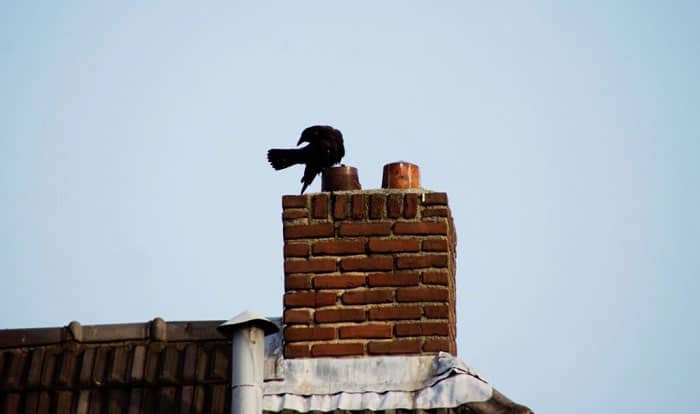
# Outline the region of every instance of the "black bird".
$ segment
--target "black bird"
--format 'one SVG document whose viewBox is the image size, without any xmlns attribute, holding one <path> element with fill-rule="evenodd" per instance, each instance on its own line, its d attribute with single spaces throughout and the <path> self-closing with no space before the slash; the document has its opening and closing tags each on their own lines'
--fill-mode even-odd
<svg viewBox="0 0 700 414">
<path fill-rule="evenodd" d="M 293 149 L 270 149 L 267 154 L 267 158 L 274 169 L 280 170 L 296 164 L 305 164 L 304 176 L 300 179 L 303 184 L 301 191 L 302 195 L 318 174 L 326 168 L 339 163 L 345 154 L 342 133 L 338 130 L 330 126 L 316 125 L 304 129 L 298 141 L 297 146 L 305 142 L 309 144 L 301 148 Z"/>
</svg>

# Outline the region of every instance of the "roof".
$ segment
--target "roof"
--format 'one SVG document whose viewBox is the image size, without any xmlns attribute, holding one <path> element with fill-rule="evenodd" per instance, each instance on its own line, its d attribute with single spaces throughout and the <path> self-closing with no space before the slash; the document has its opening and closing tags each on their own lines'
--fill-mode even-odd
<svg viewBox="0 0 700 414">
<path fill-rule="evenodd" d="M 82 326 L 74 321 L 66 327 L 0 330 L 0 413 L 229 413 L 230 407 L 231 343 L 216 330 L 223 321 L 201 321 L 167 322 L 158 318 L 144 323 Z M 372 358 L 284 360 L 280 354 L 281 334 L 266 337 L 264 404 L 267 413 L 293 409 L 308 412 L 312 409 L 322 409 L 326 412 L 343 413 L 365 412 L 357 409 L 373 407 L 379 413 L 427 413 L 427 407 L 411 403 L 413 408 L 392 409 L 397 401 L 421 401 L 415 397 L 422 392 L 424 397 L 442 388 L 438 395 L 460 405 L 439 412 L 488 414 L 503 413 L 530 413 L 529 409 L 511 402 L 460 361 L 446 354 L 431 363 L 428 357 L 405 357 L 404 361 L 385 356 L 378 366 Z M 399 369 L 408 360 L 417 370 L 404 369 L 404 374 L 398 375 Z M 349 374 L 352 381 L 328 381 Z"/>
<path fill-rule="evenodd" d="M 168 322 L 156 319 L 146 323 L 82 326 L 74 322 L 63 328 L 18 329 L 0 331 L 0 412 L 7 413 L 31 412 L 82 413 L 115 413 L 188 412 L 227 413 L 229 395 L 230 357 L 230 342 L 215 329 L 223 321 Z"/>
</svg>

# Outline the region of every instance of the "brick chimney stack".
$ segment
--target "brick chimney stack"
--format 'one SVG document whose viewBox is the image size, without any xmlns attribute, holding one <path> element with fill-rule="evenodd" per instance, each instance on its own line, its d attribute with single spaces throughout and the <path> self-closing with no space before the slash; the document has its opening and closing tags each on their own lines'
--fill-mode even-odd
<svg viewBox="0 0 700 414">
<path fill-rule="evenodd" d="M 456 356 L 455 267 L 456 236 L 446 194 L 421 190 L 383 190 L 333 192 L 283 197 L 285 294 L 284 299 L 284 353 L 286 358 L 411 354 L 434 354 L 443 350 Z"/>
</svg>

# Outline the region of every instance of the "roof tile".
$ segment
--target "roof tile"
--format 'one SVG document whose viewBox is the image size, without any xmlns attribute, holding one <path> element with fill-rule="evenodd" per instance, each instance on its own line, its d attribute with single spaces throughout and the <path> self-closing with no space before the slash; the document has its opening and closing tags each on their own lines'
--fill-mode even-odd
<svg viewBox="0 0 700 414">
<path fill-rule="evenodd" d="M 228 387 L 225 385 L 214 385 L 212 391 L 211 403 L 210 412 L 213 414 L 225 414 L 225 410 L 227 397 L 227 391 Z"/>
<path fill-rule="evenodd" d="M 34 413 L 38 412 L 39 398 L 39 391 L 30 391 L 25 394 L 25 413 Z M 81 411 L 77 413 L 82 414 Z"/>
<path fill-rule="evenodd" d="M 40 382 L 42 387 L 46 388 L 50 388 L 52 384 L 55 364 L 56 358 L 56 349 L 52 347 L 53 348 L 47 348 L 46 352 L 44 356 L 44 361 L 42 369 L 41 378 Z"/>
<path fill-rule="evenodd" d="M 130 371 L 129 377 L 132 382 L 141 382 L 144 377 L 145 363 L 146 353 L 146 349 L 144 345 L 139 345 L 134 347 L 132 355 L 132 363 L 129 373 Z"/>
<path fill-rule="evenodd" d="M 213 353 L 213 359 L 211 367 L 210 379 L 215 380 L 227 380 L 229 373 L 229 361 L 230 347 L 225 344 L 215 346 Z"/>
<path fill-rule="evenodd" d="M 190 413 L 192 410 L 195 387 L 191 385 L 183 386 L 180 394 L 179 407 L 179 413 Z"/>
<path fill-rule="evenodd" d="M 143 392 L 142 396 L 143 400 L 142 406 L 141 413 L 152 413 L 156 412 L 157 403 L 156 394 L 156 389 L 148 387 L 147 388 L 143 388 Z"/>
<path fill-rule="evenodd" d="M 4 395 L 4 400 L 0 406 L 3 410 L 0 412 L 7 413 L 18 413 L 20 409 L 21 395 L 22 394 L 16 392 L 8 393 Z M 2 396 L 0 394 L 0 399 Z"/>
<path fill-rule="evenodd" d="M 96 352 L 96 348 L 89 348 L 84 351 L 80 371 L 79 378 L 79 382 L 80 386 L 86 387 L 92 385 L 92 371 Z"/>
<path fill-rule="evenodd" d="M 98 386 L 105 385 L 105 376 L 108 364 L 108 360 L 111 356 L 111 348 L 101 347 L 102 348 L 97 348 L 95 356 L 92 379 L 92 384 Z"/>
<path fill-rule="evenodd" d="M 25 363 L 25 357 L 26 353 L 18 350 L 4 352 L 4 367 L 2 376 L 0 379 L 0 388 L 12 391 L 18 390 L 20 386 Z"/>
<path fill-rule="evenodd" d="M 191 343 L 185 347 L 184 356 L 183 370 L 182 377 L 184 383 L 188 384 L 192 384 L 195 379 L 197 356 L 197 344 Z"/>
<path fill-rule="evenodd" d="M 160 376 L 160 380 L 165 383 L 170 384 L 176 384 L 178 379 L 177 377 L 178 371 L 179 357 L 179 353 L 177 349 L 174 345 L 171 345 L 166 347 L 162 354 L 161 360 L 162 360 Z"/>
<path fill-rule="evenodd" d="M 158 375 L 159 359 L 161 350 L 163 346 L 161 343 L 151 343 L 148 347 L 146 358 L 146 363 L 145 367 L 144 380 L 147 384 L 154 385 L 157 383 Z"/>
<path fill-rule="evenodd" d="M 114 349 L 107 379 L 108 384 L 124 384 L 126 380 L 128 358 L 130 351 L 130 347 L 119 347 Z"/>
<path fill-rule="evenodd" d="M 207 376 L 207 372 L 208 366 L 209 356 L 206 349 L 207 345 L 199 347 L 198 351 L 198 355 L 195 374 L 196 378 L 196 382 L 200 383 L 204 382 Z"/>
<path fill-rule="evenodd" d="M 63 328 L 37 328 L 33 329 L 14 329 L 0 330 L 0 348 L 9 348 L 34 345 L 43 345 L 61 342 L 63 338 Z"/>
<path fill-rule="evenodd" d="M 82 390 L 79 394 L 77 399 L 76 406 L 76 414 L 87 414 L 89 409 L 90 395 L 90 390 Z"/>
<path fill-rule="evenodd" d="M 143 388 L 132 388 L 130 394 L 128 410 L 127 414 L 140 414 L 141 403 L 143 398 Z"/>
<path fill-rule="evenodd" d="M 42 367 L 43 364 L 45 351 L 43 347 L 34 349 L 31 354 L 30 363 L 25 383 L 27 387 L 34 388 L 40 384 Z"/>
<path fill-rule="evenodd" d="M 56 396 L 55 413 L 60 414 L 70 414 L 71 410 L 73 394 L 71 391 L 59 391 Z"/>
<path fill-rule="evenodd" d="M 51 404 L 50 394 L 46 390 L 39 393 L 37 409 L 37 414 L 48 414 L 50 410 Z"/>
<path fill-rule="evenodd" d="M 109 388 L 107 396 L 107 414 L 120 414 L 124 412 L 128 408 L 130 399 L 130 393 L 128 389 L 119 387 Z"/>
<path fill-rule="evenodd" d="M 177 412 L 176 398 L 177 388 L 175 387 L 159 387 L 158 406 L 158 412 L 164 414 L 168 414 Z"/>
<path fill-rule="evenodd" d="M 205 387 L 201 385 L 195 387 L 192 406 L 193 410 L 192 412 L 198 414 L 204 413 L 204 411 L 206 404 L 206 394 Z"/>
<path fill-rule="evenodd" d="M 82 329 L 83 342 L 113 342 L 129 340 L 144 340 L 148 338 L 148 331 L 144 323 L 134 323 L 132 324 L 95 325 L 89 326 L 83 326 Z"/>
<path fill-rule="evenodd" d="M 76 356 L 75 352 L 72 350 L 67 350 L 61 355 L 60 362 L 56 376 L 55 384 L 60 387 L 71 387 L 74 379 L 75 378 Z"/>
</svg>

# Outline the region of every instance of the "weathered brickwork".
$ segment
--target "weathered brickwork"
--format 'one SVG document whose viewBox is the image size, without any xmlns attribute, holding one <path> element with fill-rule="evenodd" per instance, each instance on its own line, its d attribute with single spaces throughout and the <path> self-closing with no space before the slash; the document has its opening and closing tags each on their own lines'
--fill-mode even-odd
<svg viewBox="0 0 700 414">
<path fill-rule="evenodd" d="M 456 354 L 455 259 L 456 235 L 446 193 L 387 190 L 372 190 L 314 194 L 283 197 L 285 293 L 284 299 L 285 357 L 292 358 L 359 356 L 366 355 L 431 354 L 444 351 Z"/>
</svg>

